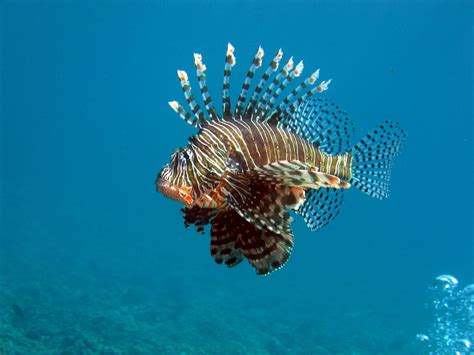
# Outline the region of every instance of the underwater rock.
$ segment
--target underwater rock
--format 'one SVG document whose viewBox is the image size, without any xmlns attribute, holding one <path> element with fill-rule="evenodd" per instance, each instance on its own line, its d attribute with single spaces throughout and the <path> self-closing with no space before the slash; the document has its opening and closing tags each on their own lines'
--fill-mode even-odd
<svg viewBox="0 0 474 355">
<path fill-rule="evenodd" d="M 138 291 L 138 290 L 131 288 L 127 288 L 122 295 L 121 299 L 124 304 L 135 305 L 142 304 L 144 303 L 146 299 L 143 293 Z"/>
<path fill-rule="evenodd" d="M 22 320 L 25 316 L 25 314 L 23 308 L 17 304 L 12 304 L 11 307 L 12 312 L 14 316 L 18 318 L 22 318 Z"/>
</svg>

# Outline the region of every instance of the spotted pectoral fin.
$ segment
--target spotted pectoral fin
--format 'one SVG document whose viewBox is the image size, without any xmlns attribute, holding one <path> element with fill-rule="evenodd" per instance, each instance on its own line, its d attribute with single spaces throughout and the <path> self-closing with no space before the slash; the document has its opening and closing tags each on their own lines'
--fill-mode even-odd
<svg viewBox="0 0 474 355">
<path fill-rule="evenodd" d="M 240 226 L 239 234 L 240 246 L 244 255 L 255 269 L 258 275 L 266 275 L 282 267 L 287 261 L 291 253 L 293 246 L 293 237 L 291 228 L 288 233 L 280 234 L 267 230 L 259 229 L 245 220 Z"/>
<path fill-rule="evenodd" d="M 227 173 L 224 179 L 225 184 L 222 188 L 229 206 L 248 222 L 253 224 L 260 229 L 267 229 L 278 234 L 283 234 L 288 233 L 291 229 L 290 225 L 293 220 L 288 210 L 296 203 L 293 198 L 288 201 L 287 191 L 279 188 L 275 181 L 270 182 L 262 178 L 257 174 L 251 172 L 242 174 L 238 173 Z"/>
<path fill-rule="evenodd" d="M 350 187 L 349 183 L 342 180 L 337 176 L 321 172 L 311 169 L 305 170 L 297 170 L 285 175 L 277 176 L 268 176 L 262 175 L 261 177 L 269 182 L 274 181 L 278 181 L 282 184 L 289 186 L 296 186 L 307 189 L 319 189 L 323 188 L 346 189 Z"/>
<path fill-rule="evenodd" d="M 192 207 L 185 207 L 181 209 L 183 216 L 185 227 L 187 228 L 191 225 L 195 225 L 197 231 L 202 234 L 204 233 L 204 226 L 211 223 L 216 216 L 218 211 L 214 209 L 208 208 L 202 208 L 196 205 Z"/>
<path fill-rule="evenodd" d="M 278 234 L 289 233 L 289 227 L 293 220 L 288 209 L 298 209 L 305 200 L 305 189 L 313 189 L 330 188 L 337 189 L 346 188 L 350 186 L 347 182 L 341 180 L 336 176 L 320 172 L 297 161 L 282 161 L 269 164 L 246 173 L 228 172 L 224 177 L 221 189 L 229 205 L 242 217 L 260 229 L 267 229 Z"/>
<path fill-rule="evenodd" d="M 212 222 L 211 233 L 211 254 L 217 263 L 226 265 L 230 267 L 234 266 L 241 262 L 244 256 L 255 269 L 258 275 L 266 275 L 277 269 L 281 268 L 287 261 L 293 246 L 293 240 L 291 228 L 287 234 L 278 234 L 266 229 L 264 230 L 258 228 L 252 223 L 241 217 L 235 210 L 229 209 L 225 209 L 220 211 L 216 217 Z"/>
<path fill-rule="evenodd" d="M 213 220 L 211 228 L 211 238 L 210 249 L 211 255 L 218 264 L 224 263 L 226 265 L 230 267 L 234 266 L 240 263 L 244 258 L 236 230 L 238 230 L 243 222 L 241 217 L 234 211 L 230 209 L 224 209 L 219 212 L 214 220 Z"/>
<path fill-rule="evenodd" d="M 349 183 L 340 179 L 336 176 L 318 171 L 317 167 L 312 167 L 298 161 L 276 161 L 260 167 L 255 168 L 255 173 L 262 179 L 271 182 L 291 186 L 296 186 L 313 189 L 325 188 L 325 187 L 338 189 L 351 187 Z"/>
</svg>

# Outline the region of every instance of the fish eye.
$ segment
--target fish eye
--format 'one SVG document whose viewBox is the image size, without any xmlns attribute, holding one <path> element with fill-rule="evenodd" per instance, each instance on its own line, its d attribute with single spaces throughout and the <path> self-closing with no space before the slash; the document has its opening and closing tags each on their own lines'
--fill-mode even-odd
<svg viewBox="0 0 474 355">
<path fill-rule="evenodd" d="M 183 150 L 179 152 L 179 159 L 182 160 L 187 160 L 189 158 L 189 154 L 188 154 L 187 150 Z"/>
<path fill-rule="evenodd" d="M 187 148 L 178 148 L 174 150 L 173 151 L 171 155 L 172 159 L 176 159 L 177 158 L 180 160 L 184 160 L 188 158 Z"/>
</svg>

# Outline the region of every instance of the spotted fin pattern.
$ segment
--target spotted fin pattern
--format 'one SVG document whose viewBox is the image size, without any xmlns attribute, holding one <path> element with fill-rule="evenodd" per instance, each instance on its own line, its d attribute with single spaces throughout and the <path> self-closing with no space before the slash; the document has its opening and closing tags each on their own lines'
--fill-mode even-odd
<svg viewBox="0 0 474 355">
<path fill-rule="evenodd" d="M 301 204 L 305 203 L 304 189 L 317 189 L 326 188 L 341 189 L 348 188 L 350 184 L 332 175 L 319 172 L 313 169 L 298 169 L 305 168 L 305 164 L 295 161 L 282 161 L 269 164 L 246 173 L 228 172 L 223 179 L 226 184 L 220 185 L 230 207 L 234 209 L 240 216 L 260 229 L 267 229 L 278 234 L 289 234 L 291 230 L 290 226 L 293 220 L 288 209 L 298 209 Z M 308 216 L 311 211 L 321 211 L 315 207 L 306 207 L 303 211 L 309 211 Z"/>
<path fill-rule="evenodd" d="M 300 104 L 292 115 L 287 115 L 286 118 L 279 121 L 278 126 L 289 130 L 303 137 L 309 141 L 318 144 L 318 147 L 322 153 L 322 158 L 332 159 L 326 154 L 335 155 L 350 151 L 352 149 L 351 142 L 351 137 L 353 133 L 353 124 L 349 120 L 347 113 L 333 103 L 321 98 L 306 100 Z M 339 187 L 347 188 L 351 185 L 346 182 L 342 181 L 339 186 L 341 187 L 328 185 L 306 191 L 306 199 L 297 212 L 302 216 L 310 230 L 315 231 L 325 226 L 339 214 L 339 210 L 343 200 L 343 190 Z"/>
<path fill-rule="evenodd" d="M 181 209 L 185 226 L 187 229 L 191 225 L 195 225 L 197 232 L 204 235 L 204 226 L 210 223 L 216 217 L 218 210 L 214 209 L 206 208 L 201 208 L 196 205 L 192 207 L 185 207 Z"/>
<path fill-rule="evenodd" d="M 280 268 L 287 262 L 293 247 L 293 235 L 291 229 L 285 234 L 281 234 L 275 233 L 266 229 L 263 230 L 258 228 L 244 219 L 234 210 L 227 208 L 211 211 L 196 207 L 186 209 L 185 219 L 188 225 L 197 223 L 198 232 L 205 224 L 211 224 L 211 235 L 210 252 L 216 263 L 232 267 L 238 264 L 245 258 L 255 268 L 257 275 L 266 275 Z"/>
<path fill-rule="evenodd" d="M 182 209 L 186 227 L 194 225 L 199 233 L 203 233 L 206 225 L 211 225 L 211 255 L 217 263 L 233 267 L 246 257 L 259 275 L 265 275 L 283 266 L 289 258 L 293 244 L 291 209 L 301 215 L 311 230 L 319 230 L 336 217 L 343 200 L 343 190 L 353 185 L 369 195 L 381 199 L 388 196 L 392 161 L 401 148 L 406 133 L 394 122 L 384 122 L 352 148 L 350 139 L 354 129 L 345 111 L 316 95 L 328 89 L 331 79 L 316 83 L 319 78 L 319 69 L 298 84 L 297 79 L 293 90 L 289 84 L 301 76 L 304 67 L 301 60 L 295 67 L 292 57 L 280 68 L 283 52 L 279 50 L 268 65 L 254 89 L 250 89 L 252 80 L 263 63 L 264 51 L 260 46 L 248 71 L 234 110 L 230 96 L 230 77 L 236 61 L 233 45 L 228 44 L 225 63 L 222 96 L 222 114 L 215 109 L 206 83 L 206 68 L 199 53 L 195 53 L 195 65 L 204 111 L 193 96 L 188 75 L 183 71 L 177 72 L 188 108 L 175 101 L 169 103 L 175 112 L 188 123 L 200 130 L 198 135 L 189 140 L 189 146 L 172 157 L 172 161 L 163 168 L 159 182 L 162 192 L 170 186 L 181 193 L 184 188 L 187 199 L 181 198 L 188 206 Z"/>
<path fill-rule="evenodd" d="M 291 232 L 288 234 L 279 234 L 266 230 L 261 230 L 244 220 L 236 231 L 239 236 L 243 253 L 250 263 L 255 268 L 257 275 L 267 275 L 273 271 L 281 268 L 287 262 L 293 247 L 293 236 Z"/>
<path fill-rule="evenodd" d="M 316 231 L 325 226 L 339 214 L 339 210 L 343 200 L 343 190 L 327 188 L 323 188 L 318 190 L 311 190 L 306 193 L 306 200 L 302 206 L 297 211 L 298 214 L 302 216 L 309 229 L 313 231 Z"/>
<path fill-rule="evenodd" d="M 279 234 L 287 234 L 291 233 L 291 225 L 293 218 L 289 213 L 286 206 L 283 204 L 285 195 L 278 189 L 276 183 L 270 183 L 260 178 L 258 175 L 231 173 L 224 178 L 227 183 L 225 191 L 229 205 L 243 218 L 254 225 L 258 228 L 263 230 L 267 229 L 272 232 Z"/>
<path fill-rule="evenodd" d="M 211 255 L 218 264 L 224 263 L 226 265 L 230 267 L 237 265 L 242 261 L 244 257 L 241 249 L 240 248 L 240 243 L 238 233 L 236 233 L 236 228 L 239 228 L 242 223 L 242 218 L 232 210 L 224 209 L 218 213 L 215 219 L 213 220 L 211 228 L 211 240 L 210 251 Z"/>
<path fill-rule="evenodd" d="M 352 147 L 351 142 L 351 137 L 353 134 L 353 123 L 349 120 L 347 112 L 343 110 L 334 103 L 321 98 L 307 100 L 298 107 L 293 115 L 287 121 L 280 121 L 279 127 L 285 128 L 297 134 L 302 136 L 312 143 L 317 143 L 320 149 L 325 153 L 335 155 L 350 151 Z"/>
<path fill-rule="evenodd" d="M 258 275 L 266 275 L 277 269 L 281 268 L 287 261 L 291 252 L 293 245 L 293 238 L 291 230 L 288 234 L 279 234 L 266 230 L 259 229 L 253 224 L 243 219 L 234 210 L 225 210 L 220 212 L 212 224 L 211 231 L 211 254 L 217 263 L 223 263 L 230 267 L 234 266 L 241 262 L 244 256 L 253 267 Z"/>
<path fill-rule="evenodd" d="M 390 182 L 392 163 L 393 158 L 398 155 L 403 145 L 406 135 L 402 128 L 396 122 L 386 121 L 380 125 L 366 136 L 354 147 L 353 156 L 352 176 L 350 182 L 355 186 L 368 195 L 380 199 L 388 198 L 390 191 Z"/>
</svg>

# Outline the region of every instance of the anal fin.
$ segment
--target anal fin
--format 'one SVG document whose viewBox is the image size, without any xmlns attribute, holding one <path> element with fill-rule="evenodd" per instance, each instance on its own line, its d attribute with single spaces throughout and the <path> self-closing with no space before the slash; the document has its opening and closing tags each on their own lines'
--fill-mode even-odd
<svg viewBox="0 0 474 355">
<path fill-rule="evenodd" d="M 327 188 L 316 190 L 311 190 L 306 192 L 306 200 L 297 211 L 298 214 L 302 216 L 309 229 L 313 231 L 318 230 L 326 225 L 338 215 L 340 207 L 343 201 L 343 190 Z"/>
</svg>

